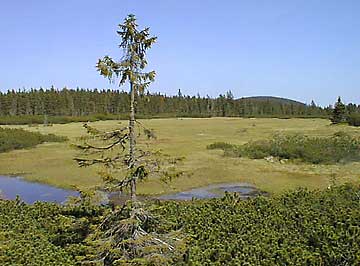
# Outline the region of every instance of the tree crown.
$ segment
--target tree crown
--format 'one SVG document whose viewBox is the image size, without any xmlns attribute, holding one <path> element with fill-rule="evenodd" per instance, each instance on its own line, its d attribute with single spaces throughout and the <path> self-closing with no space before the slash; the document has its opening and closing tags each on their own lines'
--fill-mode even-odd
<svg viewBox="0 0 360 266">
<path fill-rule="evenodd" d="M 117 32 L 121 39 L 119 47 L 123 49 L 123 55 L 119 61 L 115 61 L 109 56 L 99 59 L 96 66 L 101 75 L 108 78 L 110 82 L 114 82 L 115 78 L 119 78 L 119 87 L 128 81 L 133 84 L 136 91 L 142 93 L 155 78 L 155 71 L 146 72 L 142 72 L 145 68 L 147 66 L 146 53 L 156 41 L 157 37 L 150 36 L 149 27 L 142 30 L 138 30 L 138 25 L 136 21 L 136 17 L 133 15 L 128 15 L 124 20 L 123 24 L 119 24 L 119 29 Z"/>
</svg>

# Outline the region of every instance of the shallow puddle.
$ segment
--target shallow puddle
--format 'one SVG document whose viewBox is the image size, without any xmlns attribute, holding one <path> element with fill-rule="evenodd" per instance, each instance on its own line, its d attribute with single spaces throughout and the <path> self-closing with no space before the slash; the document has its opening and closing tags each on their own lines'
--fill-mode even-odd
<svg viewBox="0 0 360 266">
<path fill-rule="evenodd" d="M 20 177 L 16 177 L 0 176 L 0 197 L 6 199 L 15 199 L 17 195 L 20 196 L 21 200 L 27 203 L 31 204 L 37 201 L 52 202 L 62 203 L 66 201 L 67 197 L 72 196 L 77 196 L 80 194 L 76 191 L 63 189 L 48 185 L 40 183 L 31 182 L 27 181 Z"/>
<path fill-rule="evenodd" d="M 241 197 L 246 198 L 252 197 L 265 194 L 252 185 L 247 183 L 228 183 L 226 184 L 219 184 L 211 185 L 204 187 L 193 189 L 187 191 L 175 193 L 173 194 L 165 195 L 158 197 L 158 199 L 167 200 L 183 200 L 202 199 L 219 198 L 224 196 L 225 192 L 234 193 L 238 193 Z"/>
<path fill-rule="evenodd" d="M 64 203 L 69 196 L 77 196 L 80 194 L 76 191 L 63 189 L 41 183 L 29 182 L 20 177 L 16 177 L 0 176 L 0 198 L 9 199 L 15 199 L 17 195 L 20 196 L 21 200 L 27 203 L 31 204 L 37 201 L 51 202 Z M 220 198 L 224 196 L 225 192 L 234 193 L 238 193 L 243 199 L 265 194 L 252 185 L 247 183 L 226 183 L 224 184 L 216 184 L 177 193 L 159 196 L 155 198 L 161 200 L 182 200 L 203 199 Z M 115 193 L 109 196 L 110 200 L 118 204 L 123 203 L 130 198 L 125 194 L 120 194 Z M 139 200 L 152 199 L 154 197 L 139 196 Z"/>
</svg>

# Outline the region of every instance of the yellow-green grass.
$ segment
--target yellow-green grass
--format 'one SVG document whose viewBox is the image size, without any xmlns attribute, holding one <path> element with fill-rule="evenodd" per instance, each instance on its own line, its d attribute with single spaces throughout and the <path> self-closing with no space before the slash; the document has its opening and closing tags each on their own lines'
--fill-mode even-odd
<svg viewBox="0 0 360 266">
<path fill-rule="evenodd" d="M 144 194 L 161 194 L 184 190 L 214 183 L 239 182 L 246 182 L 251 183 L 263 190 L 274 193 L 301 186 L 311 188 L 323 188 L 328 186 L 334 179 L 338 182 L 353 181 L 360 181 L 360 163 L 355 163 L 331 165 L 314 165 L 302 163 L 290 163 L 282 164 L 278 162 L 272 163 L 265 160 L 253 160 L 245 158 L 235 158 L 223 157 L 221 151 L 205 149 L 208 144 L 221 141 L 237 144 L 242 144 L 252 140 L 269 138 L 274 134 L 285 133 L 301 133 L 309 135 L 326 136 L 338 131 L 344 131 L 354 135 L 360 136 L 360 129 L 344 125 L 330 125 L 329 121 L 322 119 L 244 119 L 240 118 L 174 119 L 157 119 L 141 120 L 142 125 L 155 130 L 158 139 L 150 141 L 152 149 L 160 149 L 165 153 L 175 156 L 186 156 L 184 162 L 178 168 L 185 171 L 185 175 L 174 180 L 168 186 L 155 178 L 150 179 L 138 185 L 139 193 Z M 47 143 L 28 150 L 17 150 L 0 154 L 0 174 L 4 175 L 15 174 L 23 176 L 29 180 L 42 182 L 61 187 L 69 188 L 74 187 L 85 188 L 102 183 L 97 173 L 100 168 L 79 168 L 72 159 L 79 153 L 69 145 L 76 142 L 76 138 L 86 134 L 81 123 L 71 123 L 62 125 L 55 125 L 48 127 L 8 126 L 44 133 L 53 133 L 57 135 L 66 136 L 71 140 L 67 143 Z M 103 129 L 116 127 L 119 123 L 126 124 L 126 121 L 101 121 L 90 124 Z"/>
</svg>

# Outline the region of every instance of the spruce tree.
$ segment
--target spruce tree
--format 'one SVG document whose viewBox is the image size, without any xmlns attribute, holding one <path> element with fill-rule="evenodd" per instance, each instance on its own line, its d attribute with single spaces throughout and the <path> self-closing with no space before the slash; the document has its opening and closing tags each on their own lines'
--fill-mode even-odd
<svg viewBox="0 0 360 266">
<path fill-rule="evenodd" d="M 129 83 L 130 99 L 129 122 L 128 126 L 122 127 L 109 131 L 103 131 L 92 127 L 88 123 L 84 125 L 91 137 L 82 145 L 76 145 L 88 156 L 84 158 L 74 158 L 80 166 L 89 166 L 102 163 L 106 169 L 102 175 L 105 182 L 106 191 L 121 192 L 127 188 L 130 192 L 131 200 L 126 202 L 123 206 L 114 208 L 104 219 L 99 227 L 94 232 L 90 239 L 100 252 L 96 254 L 87 253 L 87 260 L 83 264 L 108 266 L 117 265 L 169 265 L 177 257 L 175 249 L 180 241 L 177 231 L 166 234 L 153 232 L 148 232 L 149 225 L 155 222 L 154 218 L 145 205 L 136 199 L 136 183 L 157 172 L 163 179 L 170 179 L 183 173 L 175 171 L 173 165 L 182 158 L 167 158 L 167 160 L 161 160 L 159 152 L 146 151 L 136 146 L 136 139 L 135 124 L 135 111 L 136 97 L 146 89 L 155 76 L 155 72 L 142 72 L 147 64 L 145 56 L 147 51 L 155 41 L 156 37 L 149 37 L 149 28 L 138 30 L 138 26 L 134 15 L 129 15 L 120 26 L 118 33 L 121 39 L 120 47 L 124 53 L 120 61 L 115 61 L 107 55 L 98 61 L 97 67 L 101 74 L 113 82 L 119 77 L 119 86 Z M 141 123 L 136 124 L 143 129 L 144 133 L 150 139 L 155 137 L 153 131 L 143 127 Z M 109 98 L 108 106 L 112 105 Z"/>
<path fill-rule="evenodd" d="M 127 137 L 129 141 L 129 154 L 128 167 L 133 172 L 133 176 L 126 182 L 126 185 L 130 186 L 131 198 L 136 200 L 136 181 L 138 178 L 138 168 L 136 154 L 135 114 L 135 104 L 136 96 L 144 91 L 155 78 L 155 71 L 143 72 L 144 68 L 147 66 L 146 53 L 156 41 L 156 37 L 151 37 L 149 33 L 149 27 L 142 30 L 137 29 L 139 28 L 134 15 L 130 15 L 125 19 L 124 23 L 119 25 L 120 30 L 117 33 L 121 39 L 120 48 L 123 49 L 123 56 L 120 61 L 114 61 L 111 57 L 106 56 L 98 61 L 97 68 L 101 75 L 108 78 L 112 82 L 117 78 L 119 78 L 119 86 L 124 85 L 127 81 L 129 84 L 130 100 L 129 133 Z"/>
<path fill-rule="evenodd" d="M 332 115 L 330 119 L 334 125 L 335 124 L 341 123 L 346 121 L 346 107 L 342 102 L 341 98 L 339 95 L 337 102 L 336 102 L 333 110 Z"/>
</svg>

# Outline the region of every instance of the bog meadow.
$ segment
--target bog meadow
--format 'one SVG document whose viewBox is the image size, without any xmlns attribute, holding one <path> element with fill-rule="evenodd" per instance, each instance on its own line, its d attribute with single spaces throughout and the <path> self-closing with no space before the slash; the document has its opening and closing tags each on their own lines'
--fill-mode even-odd
<svg viewBox="0 0 360 266">
<path fill-rule="evenodd" d="M 108 14 L 114 18 L 104 24 L 115 22 L 116 30 L 97 28 L 101 39 L 100 29 L 114 36 L 110 41 L 115 48 L 96 56 L 91 70 L 77 80 L 78 84 L 93 75 L 104 88 L 58 87 L 0 88 L 0 265 L 78 265 L 87 266 L 140 265 L 360 265 L 360 108 L 358 94 L 351 86 L 346 90 L 337 89 L 316 93 L 310 89 L 305 92 L 308 102 L 303 101 L 298 90 L 276 88 L 276 83 L 267 85 L 275 88 L 270 94 L 284 97 L 261 96 L 261 90 L 250 91 L 250 96 L 244 96 L 235 81 L 242 72 L 215 70 L 208 75 L 206 80 L 229 79 L 234 89 L 223 88 L 212 97 L 213 89 L 198 91 L 189 82 L 190 89 L 159 92 L 164 71 L 156 57 L 171 60 L 177 52 L 175 43 L 168 46 L 160 38 L 167 35 L 169 26 L 149 16 L 133 15 L 130 11 L 120 18 L 113 13 L 116 8 Z M 91 2 L 88 7 L 68 6 L 64 1 L 55 17 L 65 10 L 71 14 L 84 8 L 94 12 L 103 8 Z M 194 76 L 202 69 L 198 61 L 189 57 L 186 66 Z M 127 1 L 125 9 L 144 14 L 144 4 Z M 77 35 L 83 35 L 79 21 L 61 26 Z M 71 43 L 67 46 L 82 58 L 81 53 L 89 53 L 91 48 Z M 45 71 L 38 76 L 53 83 L 58 78 Z M 42 4 L 28 9 L 35 14 L 51 8 Z M 195 12 L 200 6 L 183 3 L 180 7 Z M 211 14 L 220 6 L 212 2 L 205 10 Z M 250 3 L 230 5 L 255 11 Z M 188 36 L 180 22 L 176 29 L 178 35 Z M 225 29 L 221 29 L 223 42 L 232 42 Z M 282 27 L 275 23 L 268 26 L 275 34 Z M 14 63 L 19 68 L 28 61 L 25 57 Z M 249 62 L 257 80 L 263 79 Z M 180 79 L 197 82 L 192 78 L 179 74 Z M 168 9 L 177 14 L 175 4 L 169 4 Z M 15 77 L 9 74 L 5 84 L 10 84 Z M 18 0 L 6 8 L 19 8 Z M 303 4 L 301 11 L 306 15 L 309 6 Z M 291 80 L 291 74 L 278 76 L 285 80 Z M 356 75 L 349 83 L 360 85 Z M 200 45 L 205 52 L 213 46 Z M 356 2 L 347 12 L 360 7 Z M 102 47 L 105 43 L 95 42 L 94 47 Z M 88 15 L 81 18 L 85 21 L 93 21 Z M 243 21 L 251 21 L 257 17 L 245 17 Z M 63 34 L 60 25 L 54 33 Z M 58 59 L 61 66 L 61 55 L 51 55 Z M 55 65 L 56 71 L 67 70 Z M 310 43 L 310 34 L 303 37 Z M 41 44 L 51 51 L 50 44 Z M 272 9 L 259 3 L 262 9 Z M 155 8 L 147 6 L 146 13 Z M 46 15 L 43 21 L 51 24 Z M 261 86 L 253 80 L 253 87 Z M 188 52 L 197 47 L 195 42 Z M 266 57 L 259 62 L 266 64 Z M 237 50 L 243 49 L 239 42 Z M 10 51 L 18 49 L 3 47 Z M 229 13 L 231 8 L 223 6 Z M 157 72 L 158 65 L 163 71 Z"/>
</svg>

